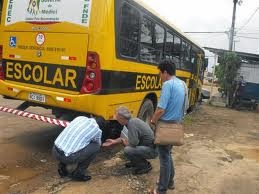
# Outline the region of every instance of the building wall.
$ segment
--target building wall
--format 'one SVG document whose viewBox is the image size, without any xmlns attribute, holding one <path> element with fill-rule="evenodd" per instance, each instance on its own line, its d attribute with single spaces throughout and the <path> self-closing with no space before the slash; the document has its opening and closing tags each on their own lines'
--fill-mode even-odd
<svg viewBox="0 0 259 194">
<path fill-rule="evenodd" d="M 244 97 L 250 99 L 254 99 L 257 101 L 259 101 L 259 64 L 255 63 L 256 64 L 247 64 L 243 63 L 239 71 L 239 75 L 242 75 L 247 83 L 246 87 L 245 88 Z"/>
</svg>

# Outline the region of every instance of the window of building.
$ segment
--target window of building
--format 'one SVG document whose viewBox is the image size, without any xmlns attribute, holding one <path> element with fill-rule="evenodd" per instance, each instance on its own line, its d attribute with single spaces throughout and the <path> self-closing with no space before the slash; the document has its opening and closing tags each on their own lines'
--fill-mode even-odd
<svg viewBox="0 0 259 194">
<path fill-rule="evenodd" d="M 138 57 L 138 52 L 139 32 L 139 21 L 140 15 L 138 11 L 134 8 L 128 4 L 124 4 L 122 7 L 121 11 L 120 24 L 120 38 L 119 43 L 120 41 L 120 55 L 127 57 L 134 58 Z"/>
</svg>

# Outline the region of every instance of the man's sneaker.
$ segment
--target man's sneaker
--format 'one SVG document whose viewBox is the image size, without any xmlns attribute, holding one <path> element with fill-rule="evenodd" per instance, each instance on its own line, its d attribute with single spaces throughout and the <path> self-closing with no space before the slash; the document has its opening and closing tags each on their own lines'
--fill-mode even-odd
<svg viewBox="0 0 259 194">
<path fill-rule="evenodd" d="M 138 175 L 147 173 L 152 170 L 152 167 L 150 163 L 148 161 L 147 165 L 146 165 L 142 167 L 138 167 L 131 173 L 134 175 Z"/>
<path fill-rule="evenodd" d="M 131 168 L 135 167 L 135 164 L 131 162 L 127 162 L 126 164 L 125 162 L 125 167 L 127 168 Z"/>
</svg>

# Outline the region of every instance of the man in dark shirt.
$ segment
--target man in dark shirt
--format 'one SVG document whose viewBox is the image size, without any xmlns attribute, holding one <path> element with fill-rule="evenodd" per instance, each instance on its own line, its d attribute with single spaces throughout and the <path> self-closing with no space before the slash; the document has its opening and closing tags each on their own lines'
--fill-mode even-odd
<svg viewBox="0 0 259 194">
<path fill-rule="evenodd" d="M 244 80 L 243 76 L 240 76 L 239 81 L 238 79 L 237 84 L 235 92 L 236 97 L 240 97 L 239 98 L 243 96 L 246 84 L 246 82 Z"/>
<path fill-rule="evenodd" d="M 152 130 L 148 124 L 138 118 L 132 118 L 129 110 L 125 107 L 121 106 L 116 111 L 116 116 L 115 114 L 116 119 L 120 124 L 125 126 L 120 138 L 114 139 L 107 139 L 105 143 L 103 143 L 102 147 L 109 147 L 109 146 L 121 143 L 125 146 L 124 151 L 125 156 L 130 162 L 125 164 L 126 168 L 134 167 L 133 174 L 141 174 L 148 173 L 152 168 L 151 164 L 146 159 L 154 159 L 157 155 L 157 153 L 154 144 L 154 134 Z M 125 134 L 129 138 L 125 138 Z M 123 133 L 124 137 L 122 137 Z"/>
<path fill-rule="evenodd" d="M 232 103 L 232 107 L 234 108 L 235 106 L 240 105 L 240 102 L 244 94 L 245 90 L 245 88 L 247 84 L 244 80 L 243 76 L 240 76 L 238 80 L 237 80 L 235 84 L 236 86 L 235 90 L 233 95 L 234 99 Z"/>
</svg>

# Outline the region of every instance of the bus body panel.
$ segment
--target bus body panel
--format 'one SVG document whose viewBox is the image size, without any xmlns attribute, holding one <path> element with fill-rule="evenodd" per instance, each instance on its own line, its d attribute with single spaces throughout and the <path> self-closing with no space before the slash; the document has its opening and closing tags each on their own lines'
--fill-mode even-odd
<svg viewBox="0 0 259 194">
<path fill-rule="evenodd" d="M 142 104 L 146 98 L 152 96 L 158 100 L 160 96 L 160 91 L 162 84 L 158 73 L 157 64 L 149 64 L 121 58 L 117 56 L 116 38 L 115 15 L 115 0 L 92 0 L 90 20 L 88 27 L 65 21 L 56 23 L 46 24 L 40 24 L 24 22 L 20 21 L 16 23 L 4 26 L 4 63 L 6 78 L 5 80 L 0 80 L 0 94 L 14 98 L 36 103 L 40 106 L 46 106 L 52 108 L 59 108 L 101 116 L 108 120 L 113 119 L 114 112 L 118 105 L 123 105 L 128 106 L 134 117 L 138 116 Z M 88 94 L 81 94 L 80 90 L 85 74 L 88 52 L 94 52 L 99 55 L 102 81 L 102 88 L 98 93 Z M 190 71 L 178 69 L 177 76 L 186 82 L 189 88 L 190 95 L 189 96 L 190 105 L 194 105 L 197 100 L 197 88 L 199 88 L 199 77 Z M 45 96 L 45 102 L 40 102 L 29 99 L 29 96 L 33 93 Z M 38 34 L 44 34 L 44 44 L 38 45 L 36 39 Z M 10 47 L 11 37 L 16 37 L 16 47 Z M 4 6 L 4 16 L 6 12 L 7 0 Z M 134 2 L 129 0 L 126 2 Z"/>
<path fill-rule="evenodd" d="M 3 63 L 5 71 L 5 79 L 7 80 L 16 81 L 18 85 L 26 83 L 32 83 L 31 87 L 36 87 L 35 85 L 45 86 L 47 90 L 55 91 L 56 88 L 72 90 L 73 91 L 79 91 L 82 83 L 85 72 L 88 41 L 88 34 L 73 34 L 51 33 L 23 32 L 4 32 Z M 36 40 L 40 35 L 43 36 L 44 41 L 43 45 L 37 45 Z M 12 40 L 16 42 L 12 44 Z M 65 40 L 71 40 L 69 41 L 63 41 Z"/>
</svg>

